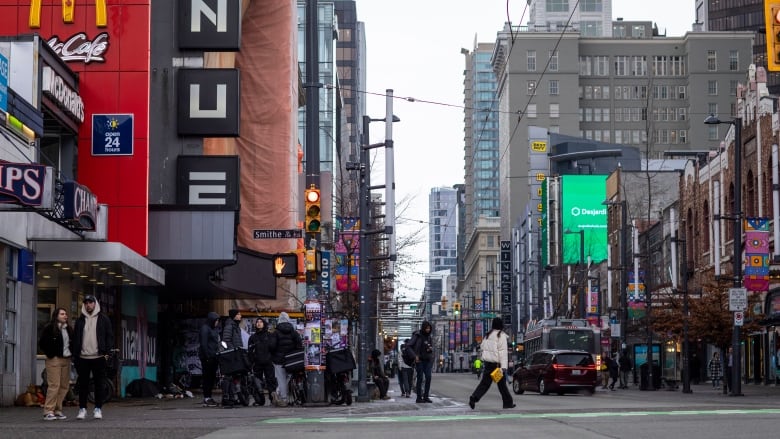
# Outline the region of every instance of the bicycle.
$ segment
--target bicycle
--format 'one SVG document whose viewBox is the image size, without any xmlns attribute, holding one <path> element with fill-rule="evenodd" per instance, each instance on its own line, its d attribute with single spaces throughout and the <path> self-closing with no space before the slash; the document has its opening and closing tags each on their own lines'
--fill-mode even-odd
<svg viewBox="0 0 780 439">
<path fill-rule="evenodd" d="M 301 406 L 307 401 L 306 388 L 306 377 L 305 370 L 298 371 L 289 373 L 288 388 L 288 405 L 296 405 Z"/>
</svg>

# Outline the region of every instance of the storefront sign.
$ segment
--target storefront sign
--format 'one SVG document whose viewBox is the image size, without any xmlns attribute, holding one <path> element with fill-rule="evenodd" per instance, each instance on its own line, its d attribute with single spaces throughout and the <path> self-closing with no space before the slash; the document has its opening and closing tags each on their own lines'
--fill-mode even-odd
<svg viewBox="0 0 780 439">
<path fill-rule="evenodd" d="M 177 92 L 178 96 L 177 123 L 178 134 L 182 135 L 214 137 L 235 137 L 239 135 L 240 82 L 238 69 L 179 69 L 177 77 Z"/>
<path fill-rule="evenodd" d="M 47 43 L 57 54 L 65 62 L 80 61 L 86 64 L 93 62 L 106 62 L 104 56 L 109 47 L 109 34 L 105 32 L 100 33 L 93 39 L 89 39 L 86 33 L 80 32 L 66 39 L 61 39 L 55 36 L 49 39 Z"/>
<path fill-rule="evenodd" d="M 63 182 L 64 200 L 64 208 L 63 219 L 73 227 L 80 230 L 95 230 L 98 213 L 98 208 L 97 197 L 86 187 L 75 182 Z"/>
<path fill-rule="evenodd" d="M 11 163 L 0 161 L 0 203 L 8 203 L 19 204 L 27 206 L 41 206 L 43 201 L 44 188 L 46 172 L 46 168 L 44 165 Z"/>
<path fill-rule="evenodd" d="M 9 75 L 9 66 L 8 59 L 0 53 L 0 111 L 7 111 L 7 91 Z"/>
<path fill-rule="evenodd" d="M 239 162 L 237 156 L 177 156 L 177 204 L 183 206 L 212 206 L 217 207 L 221 210 L 239 210 Z"/>
<path fill-rule="evenodd" d="M 211 51 L 236 51 L 240 50 L 241 25 L 240 16 L 241 2 L 237 0 L 178 0 L 178 7 L 179 12 L 178 43 L 180 49 L 191 49 Z"/>
<path fill-rule="evenodd" d="M 43 66 L 42 91 L 56 102 L 67 114 L 80 123 L 84 122 L 84 104 L 78 93 L 65 83 L 64 79 L 58 75 L 50 66 Z"/>
<path fill-rule="evenodd" d="M 133 114 L 93 114 L 92 119 L 92 156 L 98 156 L 133 155 Z"/>
</svg>

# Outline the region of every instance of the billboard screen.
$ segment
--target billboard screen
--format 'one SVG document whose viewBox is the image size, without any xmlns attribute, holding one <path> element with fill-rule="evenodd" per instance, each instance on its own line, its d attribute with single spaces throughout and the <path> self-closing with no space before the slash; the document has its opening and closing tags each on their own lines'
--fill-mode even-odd
<svg viewBox="0 0 780 439">
<path fill-rule="evenodd" d="M 562 202 L 561 217 L 563 234 L 562 239 L 563 244 L 562 248 L 564 264 L 575 264 L 580 262 L 580 252 L 584 253 L 583 263 L 586 263 L 589 255 L 593 264 L 597 264 L 607 259 L 607 207 L 602 204 L 606 199 L 606 175 L 563 175 L 562 180 Z"/>
</svg>

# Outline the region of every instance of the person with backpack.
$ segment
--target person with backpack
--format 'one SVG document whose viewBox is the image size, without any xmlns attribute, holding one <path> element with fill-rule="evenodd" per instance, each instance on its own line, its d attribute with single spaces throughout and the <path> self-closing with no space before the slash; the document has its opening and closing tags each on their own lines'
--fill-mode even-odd
<svg viewBox="0 0 780 439">
<path fill-rule="evenodd" d="M 483 371 L 481 380 L 469 398 L 469 406 L 474 410 L 476 404 L 488 390 L 494 381 L 491 375 L 495 369 L 500 367 L 505 376 L 508 365 L 508 336 L 503 330 L 503 318 L 497 317 L 492 320 L 491 331 L 484 337 L 480 347 L 484 371 Z M 501 395 L 504 409 L 510 409 L 516 406 L 509 391 L 505 377 L 497 381 L 497 386 Z"/>
<path fill-rule="evenodd" d="M 430 322 L 424 321 L 421 325 L 420 330 L 414 332 L 412 337 L 407 346 L 407 356 L 414 356 L 415 368 L 417 375 L 416 392 L 417 396 L 416 403 L 433 403 L 429 396 L 431 384 L 431 374 L 434 357 L 432 341 L 432 326 Z M 423 379 L 425 383 L 423 388 Z"/>
<path fill-rule="evenodd" d="M 263 318 L 258 318 L 255 323 L 255 333 L 250 336 L 249 341 L 249 356 L 252 362 L 253 372 L 256 379 L 263 383 L 268 392 L 272 404 L 275 404 L 277 384 L 274 367 L 271 359 L 272 355 L 271 353 L 275 348 L 276 338 L 268 330 L 267 322 Z M 264 399 L 263 392 L 260 390 L 259 395 L 260 400 L 255 402 L 256 405 L 264 405 Z"/>
<path fill-rule="evenodd" d="M 302 338 L 291 321 L 289 315 L 285 312 L 281 312 L 277 321 L 275 329 L 273 342 L 275 347 L 271 352 L 277 384 L 278 397 L 274 399 L 277 407 L 283 407 L 287 406 L 288 391 L 288 374 L 284 367 L 285 356 L 290 353 L 299 350 L 303 348 Z"/>
<path fill-rule="evenodd" d="M 404 356 L 406 351 L 407 343 L 411 340 L 407 339 L 402 343 L 400 350 L 401 360 L 399 363 L 399 369 L 398 376 L 399 386 L 402 392 L 401 396 L 404 397 L 409 398 L 411 394 L 412 383 L 412 379 L 414 371 L 413 367 L 414 363 L 413 356 L 408 363 L 409 358 L 404 358 Z"/>
</svg>

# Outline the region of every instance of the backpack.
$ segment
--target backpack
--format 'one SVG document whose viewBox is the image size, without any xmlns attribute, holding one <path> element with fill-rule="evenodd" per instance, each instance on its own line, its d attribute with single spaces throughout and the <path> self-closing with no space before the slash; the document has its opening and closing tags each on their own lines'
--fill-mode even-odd
<svg viewBox="0 0 780 439">
<path fill-rule="evenodd" d="M 414 345 L 413 346 L 411 342 L 406 345 L 401 354 L 402 355 L 402 359 L 405 364 L 410 367 L 414 367 L 415 363 Z"/>
</svg>

